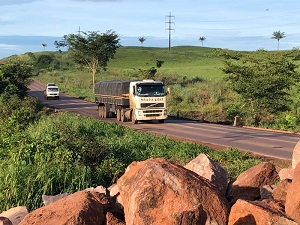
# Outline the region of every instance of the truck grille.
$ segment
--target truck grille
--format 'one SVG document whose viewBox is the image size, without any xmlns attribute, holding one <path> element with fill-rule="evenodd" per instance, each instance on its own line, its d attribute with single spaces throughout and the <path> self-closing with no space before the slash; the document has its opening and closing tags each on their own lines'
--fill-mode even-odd
<svg viewBox="0 0 300 225">
<path fill-rule="evenodd" d="M 144 110 L 143 113 L 145 117 L 157 117 L 163 115 L 163 111 L 161 110 Z"/>
<path fill-rule="evenodd" d="M 141 103 L 141 107 L 144 108 L 149 107 L 153 108 L 154 107 L 162 107 L 163 108 L 164 107 L 164 103 L 156 103 L 158 104 L 152 103 Z"/>
</svg>

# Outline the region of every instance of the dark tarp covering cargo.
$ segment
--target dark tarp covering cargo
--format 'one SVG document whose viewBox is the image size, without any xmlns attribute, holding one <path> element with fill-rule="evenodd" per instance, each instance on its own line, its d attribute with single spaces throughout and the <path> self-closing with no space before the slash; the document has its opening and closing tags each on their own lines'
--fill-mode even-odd
<svg viewBox="0 0 300 225">
<path fill-rule="evenodd" d="M 108 81 L 98 82 L 96 83 L 94 88 L 95 94 L 95 100 L 96 102 L 100 102 L 119 105 L 125 106 L 129 105 L 129 97 L 124 95 L 129 94 L 130 81 L 120 81 L 116 80 L 114 81 Z"/>
<path fill-rule="evenodd" d="M 95 84 L 95 94 L 109 95 L 118 96 L 122 96 L 123 94 L 127 94 L 129 93 L 129 89 L 130 81 L 102 81 L 104 82 L 99 82 Z"/>
</svg>

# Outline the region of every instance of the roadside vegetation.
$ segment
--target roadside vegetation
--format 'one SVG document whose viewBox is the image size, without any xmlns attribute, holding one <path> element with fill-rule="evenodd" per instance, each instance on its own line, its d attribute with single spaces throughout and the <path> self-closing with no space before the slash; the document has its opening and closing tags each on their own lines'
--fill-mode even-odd
<svg viewBox="0 0 300 225">
<path fill-rule="evenodd" d="M 133 161 L 143 160 L 152 157 L 162 157 L 178 164 L 183 165 L 202 152 L 225 168 L 232 179 L 245 170 L 257 164 L 263 160 L 232 148 L 220 151 L 202 145 L 173 140 L 166 137 L 139 132 L 113 123 L 107 123 L 94 119 L 67 113 L 56 113 L 42 106 L 37 100 L 26 95 L 26 87 L 32 78 L 46 83 L 55 81 L 65 93 L 93 101 L 93 82 L 90 78 L 90 71 L 81 65 L 75 64 L 71 59 L 69 52 L 52 52 L 27 53 L 16 58 L 4 59 L 0 64 L 0 160 L 0 211 L 21 205 L 26 206 L 30 211 L 42 206 L 41 194 L 52 195 L 67 192 L 71 193 L 86 188 L 101 185 L 108 187 L 116 181 L 124 172 L 126 167 Z M 114 79 L 143 79 L 152 68 L 156 68 L 155 79 L 163 79 L 171 91 L 168 97 L 170 115 L 178 116 L 212 122 L 233 123 L 234 116 L 240 116 L 245 124 L 295 130 L 299 127 L 299 100 L 297 65 L 299 55 L 298 50 L 277 53 L 260 50 L 256 52 L 236 52 L 227 50 L 192 47 L 174 47 L 171 52 L 160 48 L 128 47 L 120 47 L 112 60 L 108 62 L 107 69 L 96 72 L 96 81 Z M 243 95 L 248 89 L 260 97 L 273 92 L 278 96 L 259 102 L 257 96 L 252 96 L 253 101 L 249 101 L 248 95 Z M 238 79 L 245 74 L 249 74 L 243 79 L 252 81 L 247 83 Z M 157 67 L 157 61 L 164 62 L 161 67 Z M 254 85 L 261 86 L 256 89 L 250 85 L 253 81 Z M 263 86 L 268 88 L 269 92 L 265 92 Z M 275 106 L 271 108 L 261 107 L 266 106 Z"/>
<path fill-rule="evenodd" d="M 0 85 L 10 87 L 1 90 L 0 97 L 1 120 L 0 125 L 0 172 L 0 212 L 21 205 L 26 206 L 30 211 L 42 206 L 42 194 L 53 195 L 66 192 L 71 193 L 90 187 L 103 186 L 108 187 L 112 184 L 124 173 L 125 169 L 131 162 L 147 159 L 151 157 L 161 157 L 179 164 L 183 165 L 201 153 L 207 154 L 210 158 L 218 162 L 226 168 L 231 178 L 235 177 L 244 170 L 262 161 L 246 153 L 242 153 L 235 149 L 229 149 L 222 151 L 216 151 L 211 148 L 193 143 L 177 141 L 164 137 L 140 132 L 112 123 L 106 123 L 95 119 L 68 113 L 56 113 L 42 106 L 37 100 L 26 95 L 26 87 L 33 75 L 29 66 L 17 61 L 0 65 Z"/>
<path fill-rule="evenodd" d="M 168 107 L 169 115 L 216 123 L 233 124 L 235 118 L 239 118 L 239 124 L 243 125 L 299 132 L 300 122 L 300 103 L 299 68 L 300 50 L 280 51 L 269 52 L 261 49 L 254 52 L 240 52 L 223 49 L 214 49 L 202 47 L 183 46 L 172 48 L 171 52 L 164 48 L 128 47 L 119 47 L 113 58 L 107 63 L 107 67 L 97 71 L 95 75 L 95 81 L 108 80 L 128 80 L 143 79 L 151 77 L 158 80 L 163 80 L 170 89 L 168 97 Z M 33 72 L 38 75 L 34 78 L 44 82 L 55 82 L 60 86 L 61 90 L 71 95 L 94 102 L 93 83 L 90 77 L 90 70 L 73 62 L 70 52 L 59 52 L 28 53 L 22 56 L 26 60 L 38 65 Z M 44 63 L 40 60 L 46 56 L 54 59 Z M 156 62 L 164 62 L 158 67 Z"/>
</svg>

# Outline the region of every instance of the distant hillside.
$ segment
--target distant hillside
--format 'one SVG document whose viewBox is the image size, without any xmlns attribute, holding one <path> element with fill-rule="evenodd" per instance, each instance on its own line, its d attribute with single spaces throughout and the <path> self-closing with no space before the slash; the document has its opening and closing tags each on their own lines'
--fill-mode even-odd
<svg viewBox="0 0 300 225">
<path fill-rule="evenodd" d="M 170 52 L 167 48 L 160 48 L 138 47 L 121 47 L 117 52 L 114 59 L 108 64 L 108 69 L 140 69 L 138 68 L 146 69 L 156 66 L 156 60 L 161 60 L 165 62 L 159 70 L 159 71 L 168 73 L 169 74 L 176 74 L 189 77 L 200 77 L 204 79 L 212 79 L 223 77 L 223 75 L 220 69 L 223 65 L 222 58 L 215 54 L 215 50 L 216 49 L 192 46 L 182 46 L 178 47 L 173 47 Z"/>
<path fill-rule="evenodd" d="M 120 47 L 117 51 L 114 58 L 108 64 L 108 70 L 112 72 L 123 70 L 127 72 L 135 71 L 141 69 L 148 69 L 152 67 L 156 67 L 156 60 L 164 61 L 163 66 L 158 70 L 162 73 L 175 74 L 188 77 L 200 77 L 204 79 L 218 79 L 224 76 L 223 75 L 220 69 L 223 65 L 222 58 L 216 54 L 216 49 L 203 47 L 191 46 L 182 46 L 172 47 L 170 52 L 167 48 L 159 48 L 130 46 L 128 47 Z M 60 62 L 62 70 L 70 70 L 77 69 L 68 52 L 55 52 L 44 51 L 32 53 L 30 52 L 17 56 L 15 55 L 1 60 L 2 62 L 12 58 L 18 58 L 24 61 L 34 62 L 40 55 L 52 55 Z"/>
<path fill-rule="evenodd" d="M 245 52 L 196 46 L 180 46 L 172 47 L 170 52 L 168 48 L 160 48 L 136 46 L 126 46 L 118 48 L 114 58 L 109 61 L 107 68 L 109 72 L 116 73 L 122 72 L 131 74 L 140 69 L 148 69 L 152 67 L 156 67 L 156 60 L 164 61 L 163 66 L 157 71 L 166 74 L 185 76 L 189 78 L 198 77 L 207 80 L 218 80 L 225 76 L 220 69 L 223 67 L 224 53 L 233 55 L 236 54 L 246 54 L 259 53 L 260 51 L 267 52 L 263 50 L 258 50 L 255 52 Z M 62 52 L 57 51 L 53 52 L 48 51 L 34 52 L 30 52 L 20 55 L 16 55 L 0 60 L 0 62 L 4 62 L 8 59 L 14 58 L 18 58 L 25 61 L 34 62 L 42 55 L 53 55 L 60 63 L 61 70 L 74 70 L 77 74 L 78 68 L 72 60 L 69 53 L 64 51 Z M 297 49 L 285 52 L 294 52 L 295 58 L 299 58 Z"/>
</svg>

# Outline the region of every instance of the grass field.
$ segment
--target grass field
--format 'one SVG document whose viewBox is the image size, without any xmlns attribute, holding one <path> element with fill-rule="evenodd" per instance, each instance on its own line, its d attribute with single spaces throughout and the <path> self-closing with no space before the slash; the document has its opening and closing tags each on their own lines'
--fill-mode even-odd
<svg viewBox="0 0 300 225">
<path fill-rule="evenodd" d="M 156 61 L 159 60 L 164 62 L 160 68 L 157 68 L 157 77 L 163 77 L 168 76 L 177 79 L 189 79 L 198 78 L 209 81 L 220 81 L 224 76 L 221 70 L 223 63 L 223 59 L 215 54 L 215 49 L 202 47 L 190 46 L 172 47 L 170 51 L 166 48 L 132 47 L 120 47 L 117 51 L 114 58 L 109 61 L 106 71 L 100 70 L 97 74 L 96 81 L 107 80 L 128 80 L 140 79 L 141 70 L 147 70 L 156 66 Z M 56 70 L 43 72 L 40 71 L 36 78 L 44 83 L 53 82 L 60 86 L 62 92 L 65 92 L 75 96 L 93 100 L 92 83 L 92 79 L 91 72 L 85 68 L 76 66 L 72 61 L 68 53 L 64 52 L 39 52 L 35 54 L 37 59 L 41 54 L 54 54 L 61 64 L 61 70 Z"/>
<path fill-rule="evenodd" d="M 200 77 L 204 79 L 219 79 L 225 76 L 220 69 L 223 65 L 222 58 L 214 56 L 213 57 L 214 49 L 201 47 L 189 46 L 172 47 L 170 52 L 167 48 L 155 48 L 133 47 L 121 47 L 117 52 L 114 59 L 109 62 L 108 66 L 109 70 L 114 70 L 123 69 L 127 70 L 148 69 L 152 67 L 156 67 L 156 60 L 161 60 L 165 62 L 159 70 L 160 73 L 173 74 L 189 77 Z"/>
</svg>

